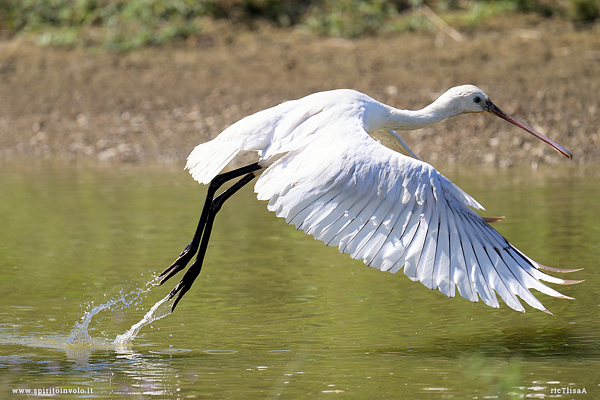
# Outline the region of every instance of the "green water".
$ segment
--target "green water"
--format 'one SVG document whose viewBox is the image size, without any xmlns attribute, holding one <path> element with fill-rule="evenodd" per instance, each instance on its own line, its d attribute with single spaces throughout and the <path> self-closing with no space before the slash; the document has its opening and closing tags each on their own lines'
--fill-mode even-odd
<svg viewBox="0 0 600 400">
<path fill-rule="evenodd" d="M 560 300 L 537 294 L 553 316 L 528 308 L 524 315 L 503 306 L 498 310 L 460 298 L 450 299 L 409 280 L 401 273 L 394 275 L 369 268 L 285 224 L 255 198 L 250 187 L 233 197 L 218 216 L 203 272 L 173 314 L 144 327 L 130 346 L 118 347 L 111 342 L 131 327 L 176 284 L 175 279 L 164 287 L 154 287 L 129 305 L 119 304 L 94 316 L 88 330 L 92 340 L 86 344 L 66 344 L 70 332 L 89 309 L 140 289 L 172 262 L 192 236 L 206 189 L 196 184 L 183 169 L 157 166 L 76 166 L 63 163 L 4 163 L 0 165 L 0 398 L 29 398 L 12 390 L 47 391 L 77 389 L 84 393 L 56 395 L 60 398 L 108 398 L 301 399 L 305 398 L 408 399 L 557 398 L 600 399 L 600 217 L 598 173 L 592 168 L 559 166 L 532 168 L 520 167 L 501 170 L 463 167 L 444 167 L 443 172 L 487 207 L 486 216 L 507 216 L 496 228 L 533 259 L 553 267 L 586 269 L 569 275 L 568 279 L 586 279 L 582 284 L 556 288 L 576 300 Z"/>
</svg>

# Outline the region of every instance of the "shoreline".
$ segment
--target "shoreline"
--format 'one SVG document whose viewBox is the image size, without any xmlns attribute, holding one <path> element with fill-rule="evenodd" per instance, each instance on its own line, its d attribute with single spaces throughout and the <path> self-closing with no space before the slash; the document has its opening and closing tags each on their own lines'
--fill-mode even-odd
<svg viewBox="0 0 600 400">
<path fill-rule="evenodd" d="M 237 120 L 265 108 L 318 91 L 344 87 L 356 89 L 394 107 L 411 109 L 424 107 L 449 87 L 469 83 L 480 86 L 500 108 L 568 148 L 574 156 L 570 162 L 542 143 L 506 123 L 484 115 L 460 116 L 420 131 L 398 133 L 422 160 L 436 164 L 478 164 L 509 167 L 524 164 L 594 164 L 600 162 L 600 51 L 597 41 L 599 26 L 580 31 L 565 22 L 518 17 L 506 18 L 490 27 L 462 33 L 466 40 L 458 44 L 446 36 L 442 44 L 436 32 L 419 32 L 352 40 L 324 38 L 289 30 L 269 28 L 233 32 L 220 25 L 205 33 L 202 40 L 157 48 L 146 48 L 126 53 L 93 52 L 89 50 L 40 47 L 23 38 L 0 43 L 0 160 L 44 158 L 97 160 L 112 163 L 155 161 L 162 164 L 182 164 L 194 146 L 211 138 Z"/>
</svg>

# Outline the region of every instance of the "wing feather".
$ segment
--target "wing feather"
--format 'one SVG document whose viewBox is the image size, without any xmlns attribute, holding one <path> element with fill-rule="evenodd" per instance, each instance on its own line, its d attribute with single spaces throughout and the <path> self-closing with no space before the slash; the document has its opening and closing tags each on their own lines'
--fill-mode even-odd
<svg viewBox="0 0 600 400">
<path fill-rule="evenodd" d="M 518 295 L 533 307 L 543 311 L 547 311 L 539 301 L 531 293 L 527 288 L 537 286 L 531 281 L 531 276 L 527 274 L 525 270 L 515 263 L 511 256 L 506 252 L 506 248 L 512 247 L 503 237 L 494 235 L 490 226 L 483 221 L 477 221 L 474 227 L 481 237 L 485 237 L 490 244 L 490 248 L 486 248 L 491 259 L 493 259 L 499 273 L 503 276 L 503 281 L 507 283 L 510 289 L 513 293 Z M 493 241 L 499 238 L 506 243 L 507 247 L 499 247 L 503 244 Z M 522 309 L 523 313 L 526 310 Z"/>
<path fill-rule="evenodd" d="M 346 247 L 343 251 L 351 254 L 352 259 L 365 259 L 365 255 L 377 241 L 374 237 L 387 218 L 392 208 L 393 204 L 392 202 L 383 200 L 379 203 L 377 208 L 368 221 Z"/>
<path fill-rule="evenodd" d="M 333 208 L 330 214 L 323 214 L 319 220 L 315 220 L 309 228 L 305 229 L 305 232 L 314 236 L 318 240 L 328 243 L 338 231 L 336 226 L 343 226 L 346 222 L 342 219 L 349 216 L 349 212 L 348 210 L 356 204 L 355 199 L 346 195 L 348 194 L 342 191 L 337 197 L 332 200 Z"/>
<path fill-rule="evenodd" d="M 497 254 L 493 251 L 493 247 L 486 236 L 477 229 L 478 224 L 471 224 L 468 233 L 471 237 L 477 255 L 480 262 L 479 266 L 481 273 L 489 278 L 488 281 L 492 289 L 494 289 L 511 308 L 520 311 L 525 311 L 514 294 L 514 288 L 509 288 L 512 283 L 511 281 L 503 278 L 509 278 L 502 269 L 503 265 L 499 261 Z M 465 220 L 469 221 L 468 215 Z"/>
<path fill-rule="evenodd" d="M 425 201 L 425 212 L 420 217 L 419 227 L 411 244 L 407 251 L 405 261 L 404 272 L 411 280 L 416 281 L 420 280 L 417 274 L 417 267 L 423 253 L 423 250 L 429 230 L 435 203 L 431 201 Z"/>
<path fill-rule="evenodd" d="M 448 282 L 448 285 L 452 287 L 452 293 L 454 293 L 453 289 L 454 283 L 458 288 L 460 295 L 474 302 L 478 301 L 477 292 L 474 286 L 474 280 L 470 280 L 470 275 L 468 271 L 464 253 L 463 242 L 459 231 L 456 226 L 458 222 L 455 217 L 452 209 L 447 210 L 447 218 L 450 241 L 450 252 L 451 256 L 450 261 L 452 280 Z"/>
<path fill-rule="evenodd" d="M 449 231 L 449 225 L 447 211 L 444 207 L 440 207 L 440 215 L 438 225 L 438 230 L 436 242 L 437 244 L 435 259 L 435 263 L 433 267 L 432 276 L 432 285 L 440 290 L 444 294 L 449 297 L 453 297 L 455 285 L 451 276 L 450 261 L 451 252 L 450 251 L 450 243 L 451 239 Z"/>
<path fill-rule="evenodd" d="M 470 268 L 470 275 L 475 281 L 477 291 L 484 303 L 498 309 L 499 304 L 494 292 L 496 278 L 497 278 L 495 270 L 490 268 L 486 255 L 482 253 L 478 240 L 472 236 L 472 232 L 464 214 L 455 215 L 459 222 L 457 225 L 461 234 L 461 239 L 468 245 L 463 247 L 467 256 L 467 262 Z"/>
<path fill-rule="evenodd" d="M 416 221 L 413 225 L 408 227 L 407 235 L 402 237 L 401 243 L 401 251 L 398 258 L 394 262 L 389 270 L 390 272 L 394 273 L 398 272 L 401 268 L 405 266 L 406 262 L 406 258 L 408 255 L 408 251 L 414 243 L 421 226 L 423 222 L 423 218 L 424 214 L 416 214 L 416 212 L 413 216 Z"/>
<path fill-rule="evenodd" d="M 376 227 L 370 231 L 372 231 L 368 238 L 357 250 L 356 254 L 351 255 L 355 259 L 363 259 L 366 264 L 370 266 L 371 262 L 382 246 L 385 242 L 389 235 L 394 223 L 398 219 L 401 207 L 396 206 L 398 205 L 393 202 L 384 199 L 385 208 L 387 211 L 386 217 L 381 218 Z"/>
<path fill-rule="evenodd" d="M 436 260 L 439 233 L 440 219 L 440 211 L 441 207 L 437 206 L 439 202 L 430 198 L 430 202 L 433 206 L 431 219 L 430 219 L 428 231 L 417 267 L 416 274 L 418 279 L 422 284 L 431 289 L 435 289 L 438 285 L 434 285 L 434 281 L 433 277 Z"/>
<path fill-rule="evenodd" d="M 269 165 L 258 180 L 255 189 L 259 199 L 269 200 L 268 208 L 291 224 L 331 246 L 338 246 L 340 251 L 348 253 L 355 259 L 363 259 L 366 264 L 384 271 L 397 272 L 404 266 L 404 272 L 411 280 L 420 281 L 430 289 L 438 289 L 447 296 L 454 297 L 457 287 L 460 295 L 475 303 L 480 297 L 486 305 L 499 308 L 497 293 L 509 307 L 519 311 L 525 311 L 518 297 L 537 309 L 548 311 L 529 289 L 533 288 L 551 296 L 566 297 L 543 284 L 541 280 L 557 283 L 566 282 L 539 271 L 539 265 L 514 247 L 469 207 L 482 208 L 480 204 L 429 165 L 386 148 L 369 137 L 358 123 L 340 124 L 321 127 L 320 136 L 299 149 L 289 152 Z"/>
<path fill-rule="evenodd" d="M 353 196 L 347 196 L 341 206 L 344 211 L 340 217 L 333 223 L 324 229 L 324 231 L 318 236 L 318 240 L 321 240 L 329 246 L 336 246 L 340 243 L 337 235 L 347 227 L 354 219 L 354 215 L 360 213 L 368 203 L 369 199 L 365 197 L 357 199 Z"/>
</svg>

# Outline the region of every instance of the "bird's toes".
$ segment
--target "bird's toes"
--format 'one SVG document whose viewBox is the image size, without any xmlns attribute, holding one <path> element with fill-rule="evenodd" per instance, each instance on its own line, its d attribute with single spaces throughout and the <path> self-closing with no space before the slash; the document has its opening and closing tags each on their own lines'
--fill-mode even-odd
<svg viewBox="0 0 600 400">
<path fill-rule="evenodd" d="M 179 282 L 171 291 L 168 296 L 168 300 L 170 300 L 180 291 L 182 286 L 182 282 Z"/>
<path fill-rule="evenodd" d="M 172 313 L 175 309 L 177 305 L 183 296 L 189 289 L 192 286 L 182 281 L 177 284 L 169 294 L 168 300 L 169 299 L 170 300 L 176 295 L 177 295 L 171 307 L 171 311 Z"/>
<path fill-rule="evenodd" d="M 162 278 L 159 285 L 161 285 L 168 280 L 173 276 L 186 267 L 186 266 L 194 255 L 191 251 L 192 242 L 190 242 L 182 251 L 176 260 L 168 267 L 158 275 Z"/>
<path fill-rule="evenodd" d="M 179 263 L 177 259 L 172 265 L 167 268 L 160 274 L 159 273 L 159 277 L 162 277 L 161 282 L 160 280 L 159 285 L 161 285 L 168 280 L 173 276 L 179 272 L 180 270 L 184 269 L 187 263 L 183 264 Z"/>
</svg>

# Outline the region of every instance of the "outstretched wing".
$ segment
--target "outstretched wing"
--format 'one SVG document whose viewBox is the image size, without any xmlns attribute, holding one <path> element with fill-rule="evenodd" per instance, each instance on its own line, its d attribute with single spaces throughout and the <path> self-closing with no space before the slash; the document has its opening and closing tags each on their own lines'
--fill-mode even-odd
<svg viewBox="0 0 600 400">
<path fill-rule="evenodd" d="M 331 130 L 330 135 L 325 132 L 305 147 L 288 153 L 268 167 L 258 180 L 255 189 L 259 199 L 269 201 L 268 208 L 291 224 L 330 246 L 338 246 L 340 251 L 383 271 L 397 272 L 403 267 L 406 275 L 414 281 L 420 281 L 431 290 L 436 288 L 449 297 L 455 296 L 455 286 L 462 296 L 475 302 L 481 297 L 485 304 L 497 308 L 499 304 L 494 291 L 514 310 L 525 312 L 517 296 L 536 309 L 549 312 L 529 289 L 534 288 L 550 296 L 569 298 L 543 284 L 541 280 L 560 284 L 571 283 L 542 273 L 539 265 L 514 247 L 469 207 L 482 208 L 477 202 L 428 164 L 390 150 L 371 138 L 357 122 L 349 121 L 322 128 Z"/>
</svg>

